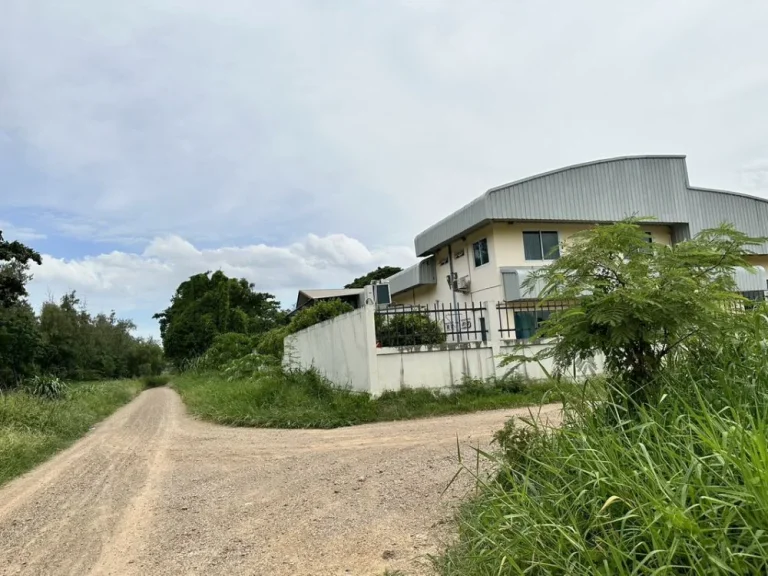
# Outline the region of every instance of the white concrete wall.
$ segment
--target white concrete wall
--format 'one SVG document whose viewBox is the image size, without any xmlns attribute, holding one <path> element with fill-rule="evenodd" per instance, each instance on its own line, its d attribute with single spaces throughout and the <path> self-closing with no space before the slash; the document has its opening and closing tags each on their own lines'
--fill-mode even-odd
<svg viewBox="0 0 768 576">
<path fill-rule="evenodd" d="M 373 305 L 362 308 L 308 328 L 286 338 L 284 365 L 304 369 L 315 368 L 336 385 L 377 395 L 386 390 L 398 390 L 404 387 L 420 387 L 446 389 L 459 383 L 466 377 L 484 379 L 495 376 L 501 377 L 511 370 L 511 366 L 501 367 L 500 363 L 505 355 L 516 353 L 531 357 L 547 344 L 529 344 L 522 348 L 515 347 L 515 341 L 500 340 L 495 313 L 487 314 L 488 342 L 445 343 L 440 345 L 391 348 L 376 348 L 374 313 Z M 543 379 L 553 372 L 552 362 L 548 360 L 541 366 L 535 362 L 527 362 L 514 370 L 530 379 Z M 582 378 L 602 371 L 602 363 L 598 361 L 592 366 L 582 366 L 566 375 Z M 489 311 L 495 312 L 495 301 L 487 304 Z"/>
<path fill-rule="evenodd" d="M 337 386 L 349 387 L 355 390 L 367 392 L 371 391 L 372 385 L 376 386 L 376 360 L 374 310 L 373 306 L 366 306 L 324 322 L 317 324 L 285 338 L 285 351 L 283 365 L 290 367 L 304 369 L 315 368 Z"/>
<path fill-rule="evenodd" d="M 378 376 L 378 387 L 373 393 L 378 394 L 386 390 L 398 390 L 405 387 L 413 388 L 420 387 L 445 389 L 460 383 L 466 377 L 484 379 L 495 375 L 495 360 L 491 346 L 481 343 L 467 343 L 399 348 L 382 348 L 377 350 Z"/>
<path fill-rule="evenodd" d="M 513 341 L 504 341 L 498 348 L 496 368 L 498 378 L 509 372 L 520 374 L 533 380 L 544 379 L 554 374 L 554 362 L 550 359 L 546 359 L 540 362 L 532 361 L 521 363 L 517 366 L 513 364 L 505 366 L 499 366 L 505 356 L 512 354 L 531 358 L 540 353 L 546 348 L 547 344 L 532 344 L 521 347 L 516 347 Z M 567 378 L 582 379 L 602 373 L 603 363 L 601 358 L 596 358 L 591 361 L 575 365 L 563 376 Z"/>
</svg>

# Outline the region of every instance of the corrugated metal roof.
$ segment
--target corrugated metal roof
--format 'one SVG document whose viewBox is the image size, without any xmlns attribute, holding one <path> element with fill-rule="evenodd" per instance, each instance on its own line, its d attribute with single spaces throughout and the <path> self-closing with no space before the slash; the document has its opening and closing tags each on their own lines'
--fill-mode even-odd
<svg viewBox="0 0 768 576">
<path fill-rule="evenodd" d="M 419 286 L 429 284 L 436 284 L 437 280 L 436 266 L 434 257 L 429 257 L 422 260 L 418 263 L 395 274 L 387 279 L 390 287 L 390 293 L 394 295 Z"/>
<path fill-rule="evenodd" d="M 312 300 L 340 298 L 344 297 L 355 296 L 363 294 L 364 289 L 313 289 L 311 290 L 300 290 L 298 293 L 296 308 L 298 310 Z"/>
<path fill-rule="evenodd" d="M 755 236 L 768 236 L 768 200 L 730 192 L 689 187 L 685 156 L 670 155 L 666 156 L 637 156 L 606 159 L 570 166 L 493 188 L 415 237 L 416 255 L 426 256 L 452 241 L 494 220 L 519 221 L 613 222 L 631 216 L 653 216 L 662 224 L 688 224 L 690 236 L 724 221 L 732 222 L 738 229 Z M 768 253 L 768 243 L 761 252 Z"/>
</svg>

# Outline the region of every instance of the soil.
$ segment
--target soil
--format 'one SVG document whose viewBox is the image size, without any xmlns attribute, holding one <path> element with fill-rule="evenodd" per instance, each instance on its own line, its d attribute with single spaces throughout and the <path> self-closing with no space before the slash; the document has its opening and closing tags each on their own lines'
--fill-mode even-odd
<svg viewBox="0 0 768 576">
<path fill-rule="evenodd" d="M 458 468 L 457 442 L 470 469 L 475 465 L 474 447 L 487 447 L 491 434 L 513 415 L 529 415 L 529 409 L 508 409 L 458 416 L 358 426 L 325 431 L 225 428 L 188 418 L 177 394 L 166 387 L 147 391 L 92 430 L 85 438 L 38 468 L 0 488 L 0 574 L 5 575 L 271 575 L 381 575 L 387 570 L 413 574 L 431 574 L 429 555 L 438 553 L 453 534 L 452 516 L 457 502 L 475 489 L 471 476 L 465 472 L 448 488 Z M 559 406 L 543 406 L 540 416 L 556 423 Z"/>
</svg>

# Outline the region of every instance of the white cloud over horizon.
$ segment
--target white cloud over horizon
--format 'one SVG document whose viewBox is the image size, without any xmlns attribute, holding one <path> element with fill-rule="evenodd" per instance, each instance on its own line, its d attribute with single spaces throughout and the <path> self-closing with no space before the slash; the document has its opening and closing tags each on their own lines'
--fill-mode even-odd
<svg viewBox="0 0 768 576">
<path fill-rule="evenodd" d="M 434 0 L 358 1 L 146 0 L 118 3 L 95 0 L 0 0 L 0 226 L 50 255 L 34 284 L 35 294 L 74 287 L 90 302 L 119 310 L 136 311 L 141 326 L 153 324 L 147 315 L 156 291 L 165 302 L 184 275 L 221 267 L 245 274 L 265 290 L 290 292 L 301 281 L 342 283 L 376 265 L 412 259 L 412 237 L 492 186 L 574 163 L 629 154 L 687 153 L 691 184 L 768 196 L 768 126 L 767 3 L 715 0 L 655 0 L 623 4 L 608 0 L 533 2 Z"/>
<path fill-rule="evenodd" d="M 37 308 L 50 297 L 57 299 L 74 289 L 86 303 L 91 313 L 106 312 L 115 309 L 121 317 L 134 318 L 141 334 L 158 336 L 158 327 L 149 318 L 166 307 L 179 284 L 190 276 L 201 272 L 221 270 L 230 277 L 244 278 L 253 283 L 255 290 L 274 294 L 287 309 L 293 306 L 298 289 L 339 287 L 379 266 L 390 265 L 408 266 L 415 261 L 410 247 L 384 247 L 380 249 L 369 249 L 357 240 L 341 234 L 320 237 L 310 234 L 300 241 L 286 246 L 250 245 L 201 249 L 177 235 L 154 238 L 141 252 L 114 251 L 94 256 L 66 259 L 43 254 L 43 265 L 32 265 L 33 279 L 29 287 L 31 303 Z"/>
</svg>

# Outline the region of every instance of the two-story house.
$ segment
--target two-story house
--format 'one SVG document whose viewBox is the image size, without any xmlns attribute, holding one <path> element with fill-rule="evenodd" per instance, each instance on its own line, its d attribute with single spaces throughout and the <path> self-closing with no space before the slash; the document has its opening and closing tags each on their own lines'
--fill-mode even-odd
<svg viewBox="0 0 768 576">
<path fill-rule="evenodd" d="M 489 301 L 510 302 L 536 300 L 537 293 L 523 293 L 520 285 L 530 270 L 558 257 L 558 248 L 574 233 L 596 224 L 614 222 L 630 216 L 653 216 L 657 220 L 643 227 L 650 241 L 671 244 L 687 239 L 704 229 L 728 222 L 751 236 L 768 236 L 768 200 L 737 193 L 690 186 L 684 156 L 637 156 L 601 160 L 567 167 L 492 188 L 462 208 L 421 232 L 415 239 L 416 255 L 423 258 L 419 263 L 389 278 L 393 303 L 409 305 L 458 304 Z M 736 278 L 741 292 L 763 295 L 767 288 L 768 243 L 757 248 L 751 262 L 758 267 L 758 274 L 739 273 Z M 519 337 L 525 337 L 541 319 L 527 313 L 514 315 Z"/>
</svg>

